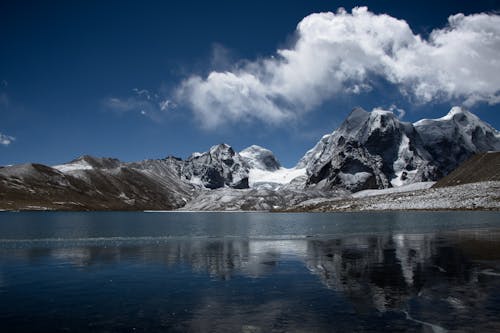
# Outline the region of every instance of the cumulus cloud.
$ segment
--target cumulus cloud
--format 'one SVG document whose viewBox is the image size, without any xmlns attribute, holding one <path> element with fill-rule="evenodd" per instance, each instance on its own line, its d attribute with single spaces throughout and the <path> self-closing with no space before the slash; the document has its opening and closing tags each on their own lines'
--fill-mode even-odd
<svg viewBox="0 0 500 333">
<path fill-rule="evenodd" d="M 0 145 L 6 146 L 10 145 L 14 140 L 15 142 L 15 138 L 11 136 L 0 133 Z"/>
<path fill-rule="evenodd" d="M 152 119 L 156 121 L 161 121 L 165 112 L 176 107 L 175 103 L 168 99 L 163 98 L 156 93 L 151 93 L 150 90 L 134 88 L 131 96 L 125 98 L 111 97 L 104 99 L 102 103 L 105 109 L 121 114 L 135 112 Z"/>
<path fill-rule="evenodd" d="M 443 29 L 436 29 L 425 39 L 413 33 L 407 22 L 384 14 L 374 14 L 365 7 L 356 7 L 349 13 L 340 8 L 336 13 L 329 12 L 312 14 L 306 17 L 297 25 L 297 40 L 290 48 L 277 50 L 276 55 L 251 62 L 240 62 L 229 71 L 212 71 L 206 76 L 193 75 L 182 82 L 176 92 L 177 100 L 188 104 L 205 127 L 213 128 L 226 121 L 238 121 L 259 120 L 272 123 L 279 123 L 296 117 L 316 107 L 327 99 L 343 94 L 361 94 L 375 88 L 370 85 L 370 76 L 379 76 L 398 86 L 402 94 L 413 101 L 424 103 L 439 100 L 458 100 L 469 106 L 479 102 L 494 104 L 500 103 L 500 16 L 495 14 L 453 15 L 448 18 L 448 24 Z"/>
</svg>

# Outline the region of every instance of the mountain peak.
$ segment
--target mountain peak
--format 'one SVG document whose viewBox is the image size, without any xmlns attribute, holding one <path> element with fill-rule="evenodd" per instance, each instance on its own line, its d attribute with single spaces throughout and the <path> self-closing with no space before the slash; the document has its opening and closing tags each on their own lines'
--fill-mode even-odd
<svg viewBox="0 0 500 333">
<path fill-rule="evenodd" d="M 500 135 L 497 131 L 474 114 L 461 107 L 453 107 L 446 116 L 436 119 L 424 119 L 413 124 L 400 121 L 394 113 L 380 109 L 374 109 L 371 113 L 359 108 L 354 109 L 338 129 L 325 140 L 321 140 L 299 163 L 307 167 L 309 185 L 332 186 L 340 185 L 353 190 L 359 190 L 363 188 L 396 186 L 418 181 L 434 180 L 450 172 L 465 159 L 478 152 L 500 150 Z"/>
<path fill-rule="evenodd" d="M 356 108 L 355 107 L 347 117 L 344 122 L 351 123 L 358 123 L 367 119 L 370 115 L 370 113 L 359 107 Z"/>
<path fill-rule="evenodd" d="M 228 152 L 234 154 L 234 152 L 233 148 L 229 145 L 225 143 L 221 143 L 211 147 L 209 151 L 211 154 L 221 152 Z"/>
<path fill-rule="evenodd" d="M 224 143 L 212 146 L 208 152 L 192 154 L 186 161 L 181 173 L 183 177 L 193 184 L 200 185 L 212 189 L 228 186 L 234 188 L 248 188 L 248 166 L 239 154 L 235 152 L 231 146 Z"/>
<path fill-rule="evenodd" d="M 271 151 L 261 146 L 253 144 L 254 145 L 252 145 L 248 147 L 243 150 L 242 149 L 242 153 L 244 151 L 249 151 L 253 150 L 256 151 L 260 150 L 264 150 Z"/>
<path fill-rule="evenodd" d="M 257 145 L 252 145 L 243 150 L 239 153 L 242 158 L 251 168 L 255 169 L 259 169 L 269 171 L 273 171 L 278 170 L 281 166 L 279 162 L 276 158 L 271 150 L 262 147 Z"/>
<path fill-rule="evenodd" d="M 434 119 L 422 119 L 418 121 L 412 125 L 417 126 L 429 125 L 430 123 L 443 122 L 448 122 L 454 120 L 464 124 L 469 123 L 475 124 L 480 123 L 485 123 L 481 119 L 474 114 L 462 107 L 458 106 L 453 106 L 450 110 L 446 115 L 440 118 Z"/>
<path fill-rule="evenodd" d="M 71 161 L 70 163 L 86 163 L 90 165 L 95 167 L 106 168 L 113 168 L 117 166 L 120 162 L 121 161 L 115 158 L 105 157 L 96 157 L 89 155 L 83 155 Z"/>
<path fill-rule="evenodd" d="M 448 116 L 452 116 L 456 114 L 469 114 L 471 113 L 464 108 L 459 106 L 455 106 L 451 108 L 447 115 Z"/>
<path fill-rule="evenodd" d="M 468 121 L 480 121 L 480 119 L 475 115 L 464 108 L 459 106 L 455 106 L 450 109 L 450 111 L 444 117 L 437 119 L 447 121 L 447 120 Z"/>
</svg>

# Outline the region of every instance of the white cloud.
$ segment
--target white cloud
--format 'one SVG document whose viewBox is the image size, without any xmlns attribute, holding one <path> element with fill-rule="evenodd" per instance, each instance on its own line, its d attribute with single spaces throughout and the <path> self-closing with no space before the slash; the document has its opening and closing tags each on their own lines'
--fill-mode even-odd
<svg viewBox="0 0 500 333">
<path fill-rule="evenodd" d="M 406 114 L 406 111 L 403 109 L 396 106 L 398 105 L 392 104 L 387 108 L 381 107 L 377 107 L 371 110 L 374 111 L 389 111 L 395 114 L 398 118 L 398 119 L 402 119 Z"/>
<path fill-rule="evenodd" d="M 251 62 L 238 63 L 233 70 L 223 72 L 213 71 L 206 77 L 194 75 L 182 82 L 178 88 L 176 96 L 178 100 L 189 105 L 203 126 L 213 128 L 227 121 L 245 121 L 254 119 L 274 123 L 279 123 L 295 117 L 316 107 L 325 100 L 340 94 L 360 94 L 374 88 L 369 85 L 371 75 L 380 76 L 397 85 L 405 96 L 418 102 L 424 103 L 436 100 L 460 100 L 469 105 L 479 102 L 500 103 L 500 16 L 492 14 L 458 15 L 449 16 L 447 27 L 434 30 L 427 39 L 414 34 L 406 22 L 384 14 L 379 15 L 371 13 L 366 7 L 358 7 L 348 13 L 341 8 L 335 14 L 331 12 L 312 14 L 304 18 L 297 26 L 297 40 L 291 48 L 278 50 L 275 56 Z"/>
<path fill-rule="evenodd" d="M 15 142 L 15 138 L 11 136 L 0 133 L 0 145 L 6 146 L 10 145 L 14 140 Z"/>
<path fill-rule="evenodd" d="M 390 111 L 396 114 L 397 114 L 398 118 L 401 119 L 406 115 L 406 111 L 403 109 L 396 106 L 398 105 L 393 104 L 387 109 Z"/>
</svg>

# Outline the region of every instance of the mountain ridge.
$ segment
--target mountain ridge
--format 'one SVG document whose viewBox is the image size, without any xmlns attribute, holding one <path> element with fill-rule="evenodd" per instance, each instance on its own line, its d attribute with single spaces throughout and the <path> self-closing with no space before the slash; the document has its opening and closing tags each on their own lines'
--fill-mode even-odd
<svg viewBox="0 0 500 333">
<path fill-rule="evenodd" d="M 0 209 L 34 208 L 99 210 L 104 209 L 136 210 L 147 209 L 177 209 L 190 203 L 189 207 L 212 207 L 210 200 L 217 201 L 217 210 L 227 206 L 267 209 L 317 197 L 330 197 L 363 190 L 389 188 L 418 182 L 438 180 L 476 153 L 491 150 L 500 150 L 500 132 L 466 110 L 454 106 L 444 118 L 424 119 L 414 123 L 403 122 L 390 111 L 375 109 L 369 112 L 357 107 L 335 131 L 322 137 L 315 146 L 302 157 L 293 169 L 283 168 L 271 150 L 253 145 L 237 153 L 230 145 L 223 143 L 211 147 L 205 152 L 192 154 L 185 160 L 172 156 L 135 162 L 122 162 L 118 159 L 83 155 L 69 162 L 51 167 L 33 163 L 0 168 Z M 238 200 L 239 205 L 232 205 L 231 200 Z"/>
<path fill-rule="evenodd" d="M 490 150 L 500 150 L 500 133 L 468 111 L 454 106 L 446 116 L 431 120 L 427 119 L 414 123 L 402 122 L 392 112 L 376 109 L 371 112 L 358 108 L 354 109 L 342 124 L 333 133 L 324 136 L 316 146 L 303 157 L 299 163 L 307 167 L 308 178 L 307 185 L 325 188 L 341 186 L 354 191 L 372 188 L 384 188 L 422 181 L 434 181 L 444 176 L 473 154 Z"/>
</svg>

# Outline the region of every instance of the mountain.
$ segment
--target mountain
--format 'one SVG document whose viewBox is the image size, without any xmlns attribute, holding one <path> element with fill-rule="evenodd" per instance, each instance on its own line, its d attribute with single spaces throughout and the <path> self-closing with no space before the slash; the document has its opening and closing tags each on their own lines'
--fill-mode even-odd
<svg viewBox="0 0 500 333">
<path fill-rule="evenodd" d="M 476 153 L 490 151 L 500 151 L 500 133 L 492 127 L 479 119 L 477 116 L 462 108 L 454 106 L 446 116 L 438 119 L 425 119 L 414 123 L 414 127 L 424 142 L 425 149 L 429 152 L 432 157 L 432 161 L 439 171 L 438 178 L 447 174 L 453 170 L 461 163 Z"/>
<path fill-rule="evenodd" d="M 435 172 L 434 168 L 429 162 L 430 156 L 423 146 L 421 139 L 411 124 L 402 122 L 391 112 L 380 110 L 368 112 L 358 108 L 353 110 L 340 127 L 329 136 L 325 136 L 310 153 L 310 159 L 304 156 L 302 164 L 307 165 L 308 180 L 307 185 L 316 187 L 329 188 L 340 186 L 355 191 L 372 188 L 384 188 L 433 179 Z"/>
<path fill-rule="evenodd" d="M 54 168 L 64 173 L 69 172 L 81 170 L 104 169 L 113 169 L 118 167 L 122 164 L 118 159 L 112 158 L 101 158 L 95 157 L 88 155 L 84 155 L 65 164 L 54 166 Z"/>
<path fill-rule="evenodd" d="M 85 155 L 69 162 L 51 167 L 34 163 L 0 167 L 0 209 L 130 210 L 204 209 L 222 210 L 227 209 L 274 209 L 285 210 L 289 207 L 308 207 L 327 202 L 326 207 L 348 206 L 350 193 L 368 189 L 405 188 L 414 183 L 437 180 L 448 174 L 469 157 L 479 152 L 500 151 L 500 133 L 468 111 L 455 107 L 445 116 L 438 119 L 424 119 L 413 124 L 401 121 L 391 112 L 378 109 L 368 112 L 360 108 L 354 109 L 337 130 L 326 135 L 292 168 L 284 168 L 270 150 L 254 145 L 238 153 L 228 144 L 214 145 L 207 152 L 193 154 L 185 160 L 175 157 L 134 162 L 125 162 L 112 158 L 102 158 Z M 486 154 L 481 159 L 470 163 L 449 177 L 451 184 L 485 179 L 496 180 L 497 159 L 491 160 L 496 154 Z M 479 169 L 483 170 L 480 178 L 476 173 Z"/>
<path fill-rule="evenodd" d="M 359 108 L 353 110 L 347 118 L 336 131 L 323 137 L 313 149 L 306 153 L 298 164 L 307 168 L 307 186 L 324 189 L 342 187 L 354 192 L 365 189 L 398 186 L 416 182 L 436 180 L 447 174 L 467 158 L 478 152 L 493 150 L 500 150 L 500 133 L 474 115 L 462 108 L 454 107 L 445 117 L 434 120 L 423 120 L 413 124 L 400 121 L 392 112 L 376 109 L 371 112 L 367 112 Z"/>
<path fill-rule="evenodd" d="M 311 167 L 310 163 L 311 164 L 318 160 L 319 158 L 323 153 L 325 149 L 325 147 L 329 141 L 331 136 L 336 132 L 332 132 L 334 133 L 324 135 L 313 148 L 306 152 L 306 153 L 299 161 L 296 166 L 296 168 L 305 168 L 307 169 Z"/>
<path fill-rule="evenodd" d="M 274 155 L 272 151 L 257 145 L 252 145 L 239 153 L 242 158 L 245 162 L 250 168 L 263 170 L 268 171 L 274 171 L 279 170 L 281 166 L 279 162 Z"/>
<path fill-rule="evenodd" d="M 170 178 L 166 177 L 159 180 L 158 174 L 150 174 L 144 170 L 138 169 L 114 159 L 97 159 L 89 157 L 83 157 L 64 165 L 60 165 L 53 168 L 38 164 L 25 164 L 6 167 L 0 169 L 0 201 L 2 209 L 34 209 L 107 210 L 173 209 L 181 207 L 192 198 L 194 189 L 191 184 L 174 177 Z"/>
<path fill-rule="evenodd" d="M 277 190 L 278 188 L 282 189 L 285 184 L 289 189 L 302 190 L 305 184 L 305 168 L 283 168 L 271 150 L 256 145 L 252 145 L 239 153 L 245 162 L 249 167 L 249 187 L 252 188 L 266 190 Z M 264 194 L 262 194 L 268 198 L 271 197 Z"/>
<path fill-rule="evenodd" d="M 243 158 L 239 154 L 234 151 L 232 147 L 226 144 L 220 144 L 211 147 L 208 152 L 192 154 L 185 162 L 181 170 L 182 177 L 186 179 L 193 184 L 200 185 L 210 189 L 214 189 L 227 186 L 235 189 L 248 188 L 248 179 L 249 167 Z"/>
</svg>

